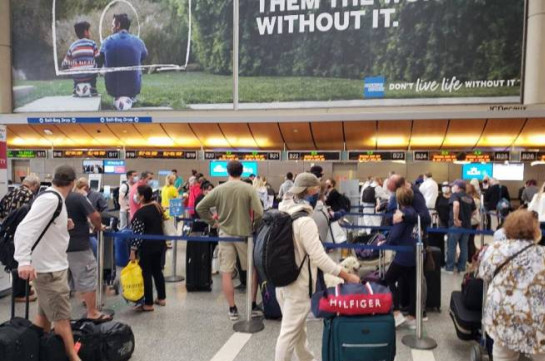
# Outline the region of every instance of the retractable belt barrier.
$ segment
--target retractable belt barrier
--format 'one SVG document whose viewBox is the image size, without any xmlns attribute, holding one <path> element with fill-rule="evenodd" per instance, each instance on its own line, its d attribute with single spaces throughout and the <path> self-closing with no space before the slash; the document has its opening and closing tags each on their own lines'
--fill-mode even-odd
<svg viewBox="0 0 545 361">
<path fill-rule="evenodd" d="M 457 234 L 492 235 L 494 235 L 494 231 L 490 230 L 478 230 L 459 228 L 434 227 L 433 227 L 430 227 L 425 230 L 429 233 Z M 365 229 L 383 231 L 388 231 L 392 229 L 392 226 L 376 226 L 354 225 L 347 225 L 341 224 L 341 227 L 347 229 Z"/>
<path fill-rule="evenodd" d="M 113 237 L 125 239 L 129 239 L 136 238 L 145 240 L 158 241 L 179 241 L 202 242 L 245 242 L 245 238 L 235 237 L 214 237 L 192 236 L 167 236 L 142 234 L 138 234 L 122 232 L 105 232 L 103 236 L 109 237 Z"/>
</svg>

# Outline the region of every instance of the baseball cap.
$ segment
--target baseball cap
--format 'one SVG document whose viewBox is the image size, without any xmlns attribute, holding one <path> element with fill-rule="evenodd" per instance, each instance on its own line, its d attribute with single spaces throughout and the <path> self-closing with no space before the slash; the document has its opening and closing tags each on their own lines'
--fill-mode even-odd
<svg viewBox="0 0 545 361">
<path fill-rule="evenodd" d="M 465 181 L 461 179 L 458 179 L 454 181 L 449 185 L 453 186 L 455 185 L 464 190 L 466 189 L 466 183 Z"/>
<path fill-rule="evenodd" d="M 316 187 L 320 186 L 320 183 L 318 179 L 314 174 L 310 173 L 300 173 L 296 178 L 292 187 L 289 192 L 293 194 L 299 194 L 306 190 L 307 188 Z"/>
<path fill-rule="evenodd" d="M 61 165 L 56 168 L 54 173 L 53 182 L 62 183 L 68 183 L 74 181 L 76 178 L 76 174 L 74 168 L 68 165 Z"/>
</svg>

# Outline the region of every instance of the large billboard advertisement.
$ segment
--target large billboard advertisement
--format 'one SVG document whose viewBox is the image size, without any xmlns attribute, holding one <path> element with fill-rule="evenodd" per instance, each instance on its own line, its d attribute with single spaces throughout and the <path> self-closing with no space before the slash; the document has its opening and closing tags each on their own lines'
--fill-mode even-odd
<svg viewBox="0 0 545 361">
<path fill-rule="evenodd" d="M 240 0 L 239 89 L 241 107 L 262 109 L 277 108 L 384 105 L 499 103 L 520 102 L 525 0 Z M 15 111 L 25 112 L 56 111 L 137 110 L 230 109 L 233 105 L 233 1 L 201 0 L 45 0 L 37 3 L 11 0 Z"/>
</svg>

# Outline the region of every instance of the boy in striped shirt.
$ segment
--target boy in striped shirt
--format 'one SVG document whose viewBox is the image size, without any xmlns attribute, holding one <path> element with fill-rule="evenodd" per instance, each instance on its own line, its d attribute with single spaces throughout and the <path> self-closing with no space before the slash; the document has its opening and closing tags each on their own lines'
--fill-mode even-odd
<svg viewBox="0 0 545 361">
<path fill-rule="evenodd" d="M 62 68 L 78 71 L 97 68 L 97 63 L 96 59 L 99 55 L 99 51 L 95 42 L 90 39 L 90 24 L 86 21 L 75 23 L 74 28 L 78 40 L 72 43 L 62 63 Z M 97 77 L 97 73 L 78 73 L 73 75 L 74 86 L 73 95 L 78 96 L 76 93 L 76 88 L 78 84 L 85 83 L 89 83 L 91 87 L 91 96 L 97 96 L 96 83 Z"/>
</svg>

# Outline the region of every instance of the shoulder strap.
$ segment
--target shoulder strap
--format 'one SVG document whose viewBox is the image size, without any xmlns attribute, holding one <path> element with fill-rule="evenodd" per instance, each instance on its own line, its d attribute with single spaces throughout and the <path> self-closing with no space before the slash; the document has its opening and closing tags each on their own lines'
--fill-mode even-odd
<svg viewBox="0 0 545 361">
<path fill-rule="evenodd" d="M 492 279 L 494 279 L 499 272 L 510 262 L 524 252 L 535 245 L 533 243 L 529 245 L 520 250 L 503 262 L 494 272 Z"/>
<path fill-rule="evenodd" d="M 61 197 L 57 192 L 51 191 L 43 191 L 38 197 L 44 194 L 51 193 L 56 195 L 58 199 L 58 204 L 52 218 L 47 225 L 33 245 L 31 249 L 31 252 L 33 252 L 51 225 L 60 214 L 62 210 L 62 208 L 63 202 Z"/>
</svg>

